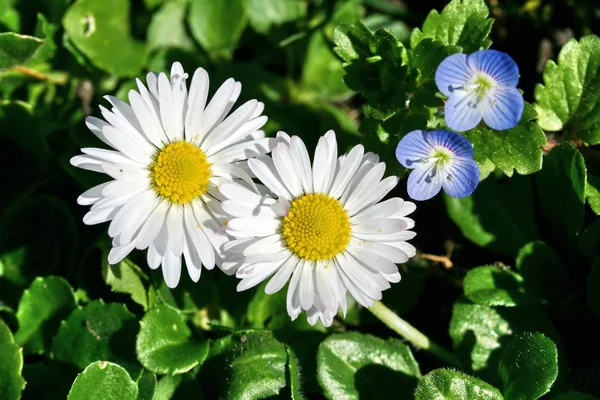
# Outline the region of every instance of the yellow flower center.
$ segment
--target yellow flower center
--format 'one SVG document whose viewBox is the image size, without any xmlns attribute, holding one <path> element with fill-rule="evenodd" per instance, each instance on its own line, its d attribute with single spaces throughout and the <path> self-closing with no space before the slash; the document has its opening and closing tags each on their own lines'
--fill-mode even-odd
<svg viewBox="0 0 600 400">
<path fill-rule="evenodd" d="M 302 258 L 310 260 L 328 260 L 344 250 L 350 241 L 350 221 L 347 212 L 339 201 L 323 193 L 306 194 L 292 202 L 287 216 L 283 218 L 282 232 L 286 245 L 293 253 Z"/>
<path fill-rule="evenodd" d="M 157 152 L 149 169 L 153 188 L 157 193 L 172 202 L 180 204 L 185 204 L 199 197 L 206 192 L 212 171 L 204 153 L 201 149 L 190 143 L 183 141 L 168 144 L 165 148 Z"/>
</svg>

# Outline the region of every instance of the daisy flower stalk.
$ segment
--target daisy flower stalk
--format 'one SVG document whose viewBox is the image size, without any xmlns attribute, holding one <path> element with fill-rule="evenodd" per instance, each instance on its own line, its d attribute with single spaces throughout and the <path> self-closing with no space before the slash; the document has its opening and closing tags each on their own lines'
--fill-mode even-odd
<svg viewBox="0 0 600 400">
<path fill-rule="evenodd" d="M 225 258 L 222 268 L 225 272 L 234 273 L 242 280 L 238 285 L 238 291 L 249 289 L 272 276 L 265 288 L 267 295 L 279 291 L 289 281 L 287 292 L 287 312 L 293 320 L 304 310 L 307 314 L 308 322 L 313 326 L 319 318 L 324 326 L 330 326 L 339 309 L 345 317 L 347 305 L 345 296 L 348 291 L 362 306 L 369 307 L 382 297 L 382 291 L 401 279 L 396 263 L 404 263 L 417 252 L 407 241 L 416 235 L 411 230 L 415 222 L 406 216 L 415 210 L 415 204 L 396 197 L 380 202 L 397 184 L 398 178 L 393 175 L 382 180 L 386 167 L 374 153 L 365 153 L 361 145 L 354 147 L 348 154 L 338 157 L 336 137 L 332 130 L 319 139 L 312 164 L 303 141 L 298 137 L 279 132 L 272 157 L 262 156 L 248 160 L 248 167 L 275 197 L 262 195 L 236 183 L 223 183 L 218 187 L 224 197 L 223 210 L 232 216 L 225 229 L 235 239 L 223 245 Z"/>
<path fill-rule="evenodd" d="M 172 64 L 170 78 L 164 73 L 148 73 L 145 86 L 138 78 L 137 83 L 138 90 L 129 91 L 129 104 L 112 96 L 105 97 L 112 106 L 110 110 L 100 105 L 103 119 L 92 117 L 86 118 L 86 126 L 102 141 L 113 149 L 81 148 L 83 154 L 71 158 L 71 164 L 80 168 L 107 174 L 112 180 L 94 187 L 81 194 L 77 200 L 80 205 L 91 205 L 91 210 L 82 218 L 85 224 L 91 225 L 111 221 L 107 231 L 112 240 L 112 248 L 108 255 L 108 263 L 117 264 L 134 249 L 147 250 L 147 263 L 154 270 L 162 265 L 163 276 L 168 287 L 175 288 L 180 279 L 183 258 L 192 281 L 199 281 L 202 265 L 209 270 L 222 263 L 221 246 L 229 239 L 218 232 L 225 219 L 217 186 L 225 182 L 244 181 L 253 186 L 245 164 L 246 158 L 268 153 L 275 144 L 275 139 L 266 137 L 260 129 L 267 121 L 267 117 L 261 115 L 265 105 L 252 99 L 230 113 L 241 92 L 241 84 L 230 78 L 223 83 L 208 102 L 209 76 L 201 67 L 194 72 L 188 93 L 186 82 L 188 76 L 179 62 Z"/>
<path fill-rule="evenodd" d="M 516 127 L 522 115 L 524 107 L 524 98 L 517 88 L 519 77 L 519 70 L 517 65 L 508 54 L 494 50 L 480 50 L 469 55 L 461 54 L 453 54 L 444 59 L 436 70 L 435 81 L 438 88 L 448 99 L 445 105 L 445 120 L 450 129 L 460 132 L 475 128 L 483 120 L 491 128 L 497 130 L 504 130 Z"/>
</svg>

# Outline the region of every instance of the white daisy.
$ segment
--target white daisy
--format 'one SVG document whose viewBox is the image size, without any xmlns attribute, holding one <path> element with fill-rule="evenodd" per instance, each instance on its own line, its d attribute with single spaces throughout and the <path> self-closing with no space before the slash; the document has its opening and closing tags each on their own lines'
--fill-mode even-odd
<svg viewBox="0 0 600 400">
<path fill-rule="evenodd" d="M 166 74 L 150 72 L 147 76 L 147 87 L 137 79 L 138 91 L 130 90 L 129 95 L 130 105 L 112 96 L 105 96 L 112 106 L 110 111 L 100 105 L 104 120 L 93 117 L 86 118 L 87 127 L 100 139 L 114 149 L 82 148 L 83 155 L 72 157 L 71 164 L 77 167 L 107 174 L 114 179 L 85 191 L 77 200 L 80 205 L 93 205 L 82 221 L 88 225 L 111 221 L 108 230 L 113 246 L 108 256 L 109 264 L 118 263 L 135 248 L 142 250 L 148 248 L 147 260 L 150 267 L 156 269 L 161 265 L 166 284 L 173 289 L 179 282 L 183 255 L 189 275 L 194 282 L 199 280 L 202 266 L 211 269 L 222 262 L 220 247 L 229 238 L 217 232 L 225 220 L 217 187 L 220 183 L 241 180 L 253 185 L 243 160 L 266 153 L 275 145 L 275 139 L 266 137 L 260 129 L 267 121 L 267 117 L 261 115 L 265 105 L 255 100 L 249 100 L 228 116 L 241 91 L 241 84 L 230 78 L 222 84 L 208 103 L 209 77 L 203 68 L 196 69 L 192 79 L 189 94 L 186 85 L 187 76 L 179 62 L 172 64 L 170 81 Z"/>
<path fill-rule="evenodd" d="M 233 216 L 224 229 L 236 239 L 223 245 L 225 258 L 222 269 L 242 279 L 238 286 L 238 291 L 249 289 L 274 275 L 265 288 L 267 294 L 276 293 L 290 280 L 287 295 L 287 312 L 294 319 L 305 309 L 310 324 L 315 324 L 319 318 L 325 326 L 329 326 L 340 308 L 345 316 L 347 290 L 362 306 L 369 307 L 382 297 L 382 291 L 390 287 L 389 282 L 398 282 L 401 278 L 396 264 L 405 262 L 416 253 L 415 248 L 405 241 L 414 238 L 415 233 L 409 230 L 415 223 L 406 216 L 415 210 L 415 204 L 395 197 L 379 203 L 398 182 L 398 178 L 393 176 L 382 179 L 386 167 L 373 152 L 364 154 L 363 146 L 358 145 L 347 154 L 338 158 L 335 134 L 330 131 L 318 141 L 312 168 L 306 147 L 300 138 L 280 132 L 271 157 L 262 156 L 248 160 L 249 168 L 278 198 L 264 197 L 236 183 L 223 183 L 218 188 L 227 200 L 222 202 L 223 211 Z"/>
</svg>

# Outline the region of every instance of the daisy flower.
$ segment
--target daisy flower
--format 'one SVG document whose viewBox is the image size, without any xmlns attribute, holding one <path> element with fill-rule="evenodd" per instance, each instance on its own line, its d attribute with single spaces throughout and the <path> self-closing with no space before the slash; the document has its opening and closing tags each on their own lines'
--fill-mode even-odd
<svg viewBox="0 0 600 400">
<path fill-rule="evenodd" d="M 165 73 L 149 73 L 146 80 L 147 86 L 137 79 L 138 91 L 129 91 L 129 104 L 111 96 L 105 96 L 112 106 L 111 111 L 100 106 L 103 119 L 88 117 L 85 123 L 95 135 L 113 149 L 85 148 L 80 150 L 85 154 L 72 157 L 71 164 L 77 167 L 107 174 L 112 180 L 87 190 L 77 200 L 80 205 L 91 205 L 91 209 L 83 218 L 84 223 L 90 225 L 111 221 L 108 230 L 113 246 L 108 256 L 109 264 L 118 263 L 134 249 L 147 249 L 147 263 L 153 270 L 161 266 L 166 284 L 173 289 L 179 282 L 183 257 L 191 280 L 199 281 L 202 265 L 209 270 L 222 262 L 220 248 L 227 238 L 217 232 L 222 226 L 224 217 L 217 185 L 241 179 L 253 184 L 241 160 L 269 152 L 275 143 L 275 138 L 266 138 L 260 128 L 267 122 L 267 116 L 260 116 L 265 105 L 255 100 L 250 100 L 228 115 L 240 94 L 241 84 L 230 78 L 222 84 L 208 103 L 209 76 L 203 68 L 197 69 L 193 75 L 189 92 L 186 86 L 187 75 L 178 61 L 171 66 L 170 80 Z"/>
<path fill-rule="evenodd" d="M 289 281 L 287 293 L 287 312 L 294 320 L 302 310 L 306 311 L 308 322 L 314 325 L 319 318 L 325 326 L 330 326 L 339 309 L 346 314 L 346 292 L 350 293 L 362 306 L 369 307 L 382 297 L 382 291 L 390 287 L 390 282 L 399 282 L 400 276 L 396 263 L 403 263 L 415 254 L 415 248 L 406 242 L 416 234 L 409 230 L 415 223 L 406 216 L 415 210 L 415 205 L 395 197 L 379 203 L 397 184 L 399 178 L 392 176 L 382 179 L 386 167 L 374 153 L 364 153 L 363 146 L 357 145 L 346 155 L 338 157 L 334 131 L 330 131 L 318 141 L 312 166 L 306 147 L 300 138 L 280 132 L 271 156 L 261 156 L 247 161 L 251 170 L 275 197 L 261 195 L 235 183 L 223 183 L 218 187 L 226 199 L 222 204 L 224 211 L 232 216 L 225 229 L 235 239 L 225 244 L 223 270 L 242 279 L 237 288 L 239 292 L 252 287 L 272 276 L 265 289 L 266 294 L 276 293 Z"/>
<path fill-rule="evenodd" d="M 445 117 L 448 128 L 460 132 L 472 129 L 483 119 L 488 126 L 496 130 L 503 130 L 512 128 L 518 124 L 524 108 L 523 96 L 516 87 L 519 80 L 519 70 L 517 65 L 508 54 L 493 50 L 481 50 L 469 55 L 461 54 L 454 54 L 446 58 L 437 68 L 435 79 L 438 88 L 448 99 L 445 106 Z"/>
<path fill-rule="evenodd" d="M 474 152 L 471 143 L 460 134 L 445 130 L 439 130 L 429 131 L 417 130 L 409 133 L 402 138 L 396 149 L 396 156 L 398 160 L 405 168 L 413 169 L 408 178 L 407 187 L 409 196 L 415 200 L 427 200 L 436 195 L 442 188 L 452 197 L 464 197 L 470 195 L 475 189 L 479 182 L 480 171 L 476 163 L 473 159 Z"/>
</svg>

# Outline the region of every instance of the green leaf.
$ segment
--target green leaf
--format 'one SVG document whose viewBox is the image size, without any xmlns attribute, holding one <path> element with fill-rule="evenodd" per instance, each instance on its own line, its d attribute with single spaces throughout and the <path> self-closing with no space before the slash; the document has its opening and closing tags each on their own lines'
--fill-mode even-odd
<svg viewBox="0 0 600 400">
<path fill-rule="evenodd" d="M 138 359 L 143 366 L 150 371 L 159 374 L 180 374 L 188 371 L 204 361 L 208 353 L 208 341 L 197 342 L 192 340 L 190 330 L 187 326 L 182 315 L 166 306 L 162 305 L 149 310 L 140 322 L 140 329 L 136 344 L 136 351 Z"/>
<path fill-rule="evenodd" d="M 202 384 L 210 398 L 249 399 L 258 399 L 277 395 L 286 384 L 286 365 L 288 357 L 285 346 L 266 332 L 248 332 L 233 334 L 217 340 L 212 344 L 209 357 L 200 370 L 199 375 Z"/>
<path fill-rule="evenodd" d="M 558 375 L 558 356 L 556 346 L 552 340 L 539 333 L 525 333 L 514 338 L 505 348 L 499 368 L 500 374 L 504 383 L 503 395 L 506 400 L 537 399 L 548 392 Z"/>
<path fill-rule="evenodd" d="M 221 1 L 197 1 L 191 2 L 188 17 L 188 22 L 192 35 L 208 54 L 214 60 L 230 59 L 240 37 L 246 27 L 248 20 L 248 0 L 223 0 Z"/>
<path fill-rule="evenodd" d="M 133 39 L 130 34 L 130 2 L 118 0 L 78 0 L 69 7 L 62 20 L 64 28 L 70 39 L 80 51 L 92 61 L 97 67 L 117 76 L 137 76 L 145 63 L 147 54 L 144 44 Z"/>
<path fill-rule="evenodd" d="M 53 341 L 52 350 L 54 359 L 74 365 L 82 369 L 94 361 L 99 360 L 107 360 L 118 364 L 128 370 L 132 377 L 137 377 L 140 372 L 140 368 L 136 360 L 134 351 L 135 339 L 138 328 L 137 318 L 122 304 L 114 303 L 106 304 L 101 300 L 95 300 L 83 307 L 79 307 L 72 312 L 67 319 L 63 321 Z"/>
<path fill-rule="evenodd" d="M 301 386 L 302 377 L 300 371 L 300 366 L 299 361 L 291 347 L 286 346 L 286 351 L 288 356 L 287 369 L 286 373 L 288 377 L 286 379 L 289 383 L 291 395 L 292 400 L 304 400 L 305 398 L 302 393 Z"/>
<path fill-rule="evenodd" d="M 323 32 L 317 31 L 311 37 L 309 41 L 302 72 L 302 89 L 308 90 L 325 99 L 333 99 L 348 96 L 351 92 L 343 81 L 344 72 L 341 64 L 338 59 L 331 50 L 329 45 Z"/>
<path fill-rule="evenodd" d="M 137 381 L 138 391 L 137 400 L 153 400 L 155 395 L 157 386 L 157 382 L 156 375 L 149 371 L 144 369 L 141 374 Z"/>
<path fill-rule="evenodd" d="M 68 395 L 68 400 L 85 400 L 92 399 L 115 400 L 135 400 L 137 396 L 138 390 L 136 383 L 130 377 L 126 370 L 120 366 L 106 361 L 98 361 L 91 364 L 81 373 L 77 377 L 74 382 Z"/>
<path fill-rule="evenodd" d="M 460 229 L 464 236 L 476 244 L 506 255 L 515 256 L 520 248 L 527 243 L 537 239 L 538 235 L 534 218 L 533 197 L 529 177 L 514 177 L 508 180 L 500 180 L 490 177 L 480 183 L 477 189 L 471 196 L 463 198 L 453 198 L 445 195 L 444 198 L 449 216 Z"/>
<path fill-rule="evenodd" d="M 149 282 L 148 278 L 137 265 L 127 259 L 113 265 L 108 264 L 105 257 L 103 257 L 102 268 L 102 273 L 104 280 L 111 288 L 113 292 L 129 294 L 133 301 L 142 306 L 145 311 L 151 306 L 147 286 Z"/>
<path fill-rule="evenodd" d="M 439 41 L 436 41 L 430 38 L 427 38 L 420 41 L 413 50 L 410 55 L 410 65 L 418 70 L 420 75 L 419 80 L 421 83 L 435 80 L 435 72 L 442 61 L 447 57 L 452 54 L 460 52 L 461 48 L 453 45 L 447 45 Z M 437 93 L 437 86 L 435 90 Z"/>
<path fill-rule="evenodd" d="M 474 399 L 483 400 L 504 400 L 498 389 L 483 381 L 458 371 L 447 369 L 436 369 L 421 378 L 415 391 L 415 400 L 422 400 L 440 399 L 449 400 L 470 400 Z"/>
<path fill-rule="evenodd" d="M 571 286 L 570 280 L 560 260 L 552 248 L 543 242 L 539 241 L 529 243 L 519 250 L 516 260 L 516 268 L 523 278 L 523 284 L 526 291 L 543 297 L 549 299 L 555 298 L 571 291 Z"/>
<path fill-rule="evenodd" d="M 410 40 L 411 46 L 414 49 L 420 41 L 426 38 L 430 38 L 441 42 L 447 45 L 454 45 L 462 47 L 464 53 L 471 53 L 480 49 L 480 48 L 487 49 L 492 43 L 488 36 L 491 30 L 493 20 L 488 18 L 489 10 L 483 0 L 453 0 L 444 8 L 441 14 L 434 10 L 431 11 L 424 23 L 422 29 L 416 28 L 412 32 Z"/>
<path fill-rule="evenodd" d="M 330 336 L 320 344 L 317 359 L 317 376 L 327 398 L 332 399 L 344 398 L 349 399 L 357 399 L 370 396 L 375 387 L 379 396 L 383 398 L 409 398 L 412 394 L 417 383 L 417 379 L 420 375 L 419 367 L 408 346 L 395 339 L 383 340 L 373 336 L 356 333 L 343 333 Z"/>
<path fill-rule="evenodd" d="M 152 400 L 192 399 L 204 400 L 205 398 L 202 388 L 197 382 L 196 380 L 184 375 L 177 375 L 173 376 L 165 375 L 159 380 L 157 385 L 155 394 Z"/>
<path fill-rule="evenodd" d="M 561 50 L 558 57 L 558 65 L 551 60 L 546 63 L 543 75 L 544 85 L 538 83 L 535 89 L 536 109 L 540 115 L 538 121 L 539 125 L 546 131 L 564 131 L 566 137 L 574 135 L 591 145 L 600 143 L 600 38 L 594 35 L 590 35 L 582 38 L 578 43 L 574 38 L 566 43 Z"/>
<path fill-rule="evenodd" d="M 75 307 L 75 298 L 72 288 L 63 278 L 54 276 L 38 277 L 24 293 L 19 303 L 17 314 L 19 328 L 15 334 L 15 341 L 23 346 L 26 354 L 42 354 L 48 348 L 61 320 L 65 318 Z"/>
<path fill-rule="evenodd" d="M 22 351 L 19 346 L 15 341 L 11 332 L 7 325 L 0 319 L 0 398 L 8 400 L 16 400 L 21 398 L 21 394 L 25 386 L 25 381 L 21 374 L 23 366 L 23 356 Z"/>
<path fill-rule="evenodd" d="M 585 189 L 585 197 L 592 210 L 598 215 L 600 215 L 600 178 L 594 175 L 588 174 Z"/>
<path fill-rule="evenodd" d="M 185 20 L 188 4 L 188 0 L 173 0 L 165 3 L 157 12 L 153 14 L 148 30 L 147 44 L 150 51 L 165 48 L 176 48 L 188 51 L 194 51 L 196 48 L 195 44 L 189 35 L 186 28 Z"/>
<path fill-rule="evenodd" d="M 5 69 L 11 68 L 16 66 L 25 64 L 35 56 L 44 43 L 43 40 L 35 37 L 9 32 L 4 33 L 0 33 L 0 72 Z"/>
<path fill-rule="evenodd" d="M 486 266 L 473 269 L 468 272 L 464 279 L 463 284 L 465 296 L 474 303 L 491 306 L 515 306 L 532 303 L 538 300 L 535 296 L 525 292 L 523 285 L 523 278 L 518 274 L 507 269 L 502 269 L 492 266 Z"/>
<path fill-rule="evenodd" d="M 549 320 L 536 305 L 528 305 L 517 307 L 501 307 L 495 308 L 471 303 L 463 299 L 459 299 L 454 306 L 449 331 L 456 354 L 460 357 L 469 372 L 475 373 L 481 378 L 494 385 L 499 385 L 501 380 L 498 374 L 498 367 L 502 354 L 503 346 L 513 335 L 530 331 L 536 331 L 541 332 L 552 338 L 557 338 L 558 334 Z"/>
<path fill-rule="evenodd" d="M 502 131 L 495 131 L 485 125 L 481 125 L 463 134 L 474 146 L 474 159 L 483 164 L 489 159 L 494 165 L 508 176 L 512 176 L 515 170 L 518 174 L 524 175 L 539 171 L 542 167 L 543 152 L 541 147 L 547 144 L 546 136 L 540 127 L 533 120 L 537 115 L 530 103 L 525 103 L 525 107 L 519 124 L 514 128 Z"/>
<path fill-rule="evenodd" d="M 249 0 L 248 10 L 249 14 L 249 21 L 252 28 L 258 32 L 267 35 L 275 27 L 298 20 L 306 15 L 307 11 L 307 3 L 302 0 Z"/>
<path fill-rule="evenodd" d="M 541 202 L 543 212 L 559 237 L 563 238 L 572 239 L 578 235 L 583 225 L 585 206 L 584 202 L 586 183 L 586 168 L 584 159 L 580 152 L 567 142 L 553 148 L 547 156 L 542 171 L 535 175 L 538 192 Z"/>
</svg>

